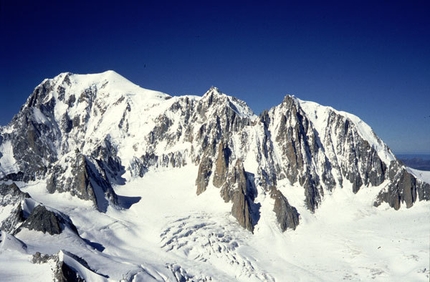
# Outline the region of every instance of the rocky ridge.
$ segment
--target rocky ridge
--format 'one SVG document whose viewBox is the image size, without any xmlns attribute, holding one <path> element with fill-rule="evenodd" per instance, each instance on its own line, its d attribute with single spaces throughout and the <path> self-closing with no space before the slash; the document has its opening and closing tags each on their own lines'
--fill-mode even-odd
<svg viewBox="0 0 430 282">
<path fill-rule="evenodd" d="M 219 189 L 221 197 L 232 205 L 231 212 L 241 226 L 251 231 L 258 224 L 260 203 L 254 201 L 259 193 L 268 194 L 274 199 L 274 212 L 281 230 L 294 229 L 299 223 L 299 213 L 277 187 L 279 181 L 285 179 L 302 187 L 306 208 L 313 212 L 317 210 L 326 192 L 341 188 L 350 183 L 355 194 L 365 187 L 382 187 L 374 205 L 385 202 L 395 209 L 405 206 L 410 207 L 418 200 L 429 200 L 430 185 L 414 177 L 399 162 L 384 143 L 357 117 L 287 95 L 281 104 L 256 117 L 245 102 L 224 94 L 214 86 L 201 97 L 193 96 L 172 97 L 166 94 L 140 88 L 114 72 L 110 71 L 101 74 L 83 75 L 64 73 L 39 84 L 10 124 L 0 129 L 0 175 L 4 181 L 22 181 L 45 180 L 48 193 L 68 193 L 79 198 L 91 201 L 99 211 L 104 212 L 110 206 L 123 208 L 113 187 L 135 177 L 144 177 L 147 170 L 159 168 L 172 168 L 194 165 L 199 169 L 196 175 L 196 194 L 204 193 L 208 189 Z M 12 198 L 16 189 L 10 188 Z"/>
</svg>

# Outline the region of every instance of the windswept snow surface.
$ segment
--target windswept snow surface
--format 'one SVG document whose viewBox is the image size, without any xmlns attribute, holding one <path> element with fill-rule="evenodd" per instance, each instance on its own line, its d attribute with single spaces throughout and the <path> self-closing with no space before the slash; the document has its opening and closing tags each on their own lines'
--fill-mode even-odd
<svg viewBox="0 0 430 282">
<path fill-rule="evenodd" d="M 182 168 L 166 169 L 153 169 L 147 172 L 143 178 L 129 179 L 126 185 L 114 187 L 121 201 L 130 205 L 128 209 L 119 210 L 111 207 L 104 213 L 97 212 L 89 202 L 73 198 L 67 193 L 48 194 L 44 188 L 45 183 L 34 183 L 21 187 L 23 191 L 30 193 L 35 200 L 69 215 L 83 239 L 69 231 L 54 236 L 24 229 L 15 236 L 27 245 L 26 253 L 14 247 L 0 249 L 0 265 L 0 275 L 7 281 L 20 281 L 49 270 L 48 265 L 31 265 L 31 254 L 37 252 L 55 254 L 62 250 L 73 253 L 87 262 L 92 272 L 71 261 L 83 276 L 100 281 L 180 281 L 184 277 L 190 281 L 276 281 L 337 281 L 341 280 L 360 281 L 429 281 L 429 239 L 430 229 L 429 216 L 430 206 L 428 202 L 419 202 L 411 209 L 402 208 L 397 211 L 383 205 L 378 208 L 372 207 L 378 189 L 366 188 L 353 195 L 349 186 L 339 189 L 324 198 L 324 202 L 314 215 L 308 212 L 303 205 L 302 188 L 289 185 L 286 181 L 278 183 L 278 187 L 301 212 L 301 223 L 295 231 L 280 232 L 272 209 L 273 201 L 268 194 L 259 193 L 256 202 L 264 203 L 259 221 L 253 234 L 243 229 L 230 214 L 231 206 L 219 198 L 219 190 L 211 185 L 201 196 L 196 196 L 194 183 L 197 167 L 190 165 Z M 44 274 L 43 278 L 50 280 L 51 276 Z"/>
<path fill-rule="evenodd" d="M 0 231 L 0 281 L 38 281 L 42 282 L 47 281 L 52 281 L 52 276 L 51 265 L 49 264 L 40 265 L 31 263 L 31 255 L 27 253 L 27 248 L 25 244 L 3 231 Z"/>
</svg>

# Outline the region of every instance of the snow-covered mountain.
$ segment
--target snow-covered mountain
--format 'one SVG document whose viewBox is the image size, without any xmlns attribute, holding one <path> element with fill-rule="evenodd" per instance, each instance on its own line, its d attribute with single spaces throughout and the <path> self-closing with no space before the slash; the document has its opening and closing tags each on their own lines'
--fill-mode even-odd
<svg viewBox="0 0 430 282">
<path fill-rule="evenodd" d="M 316 251 L 320 247 L 302 243 L 311 240 L 326 228 L 337 230 L 340 241 L 358 236 L 349 233 L 355 224 L 371 232 L 387 219 L 398 221 L 400 230 L 404 227 L 430 230 L 429 224 L 421 224 L 428 215 L 430 186 L 427 174 L 403 166 L 371 128 L 356 116 L 287 95 L 281 104 L 256 116 L 245 102 L 224 94 L 214 86 L 202 96 L 173 96 L 141 88 L 112 71 L 97 74 L 79 75 L 63 73 L 38 85 L 19 112 L 8 125 L 0 129 L 1 223 L 1 239 L 13 242 L 1 245 L 0 260 L 10 263 L 12 270 L 0 272 L 13 280 L 44 272 L 43 279 L 70 280 L 77 275 L 89 281 L 152 281 L 261 281 L 316 280 L 362 279 L 386 277 L 391 281 L 397 270 L 391 267 L 372 267 L 353 258 L 340 259 L 341 254 L 326 256 L 339 261 L 339 266 L 332 268 L 325 264 L 313 268 L 306 264 L 305 254 L 314 257 L 309 251 L 300 252 L 293 242 Z M 402 278 L 428 279 L 428 256 L 414 251 L 411 255 L 417 264 L 400 272 Z M 333 247 L 333 253 L 352 245 L 344 242 L 337 246 L 334 239 L 323 235 L 322 245 Z M 338 273 L 323 278 L 323 267 Z M 27 267 L 30 273 L 11 273 L 22 267 Z M 422 230 L 415 244 L 424 244 Z M 352 271 L 355 266 L 369 270 Z M 387 242 L 375 237 L 372 242 Z M 362 214 L 357 222 L 356 213 Z M 362 234 L 365 239 L 372 236 Z"/>
</svg>

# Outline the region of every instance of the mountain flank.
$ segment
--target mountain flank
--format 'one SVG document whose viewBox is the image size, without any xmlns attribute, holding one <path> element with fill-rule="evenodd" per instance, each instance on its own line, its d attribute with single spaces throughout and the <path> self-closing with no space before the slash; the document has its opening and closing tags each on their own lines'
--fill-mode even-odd
<svg viewBox="0 0 430 282">
<path fill-rule="evenodd" d="M 258 222 L 260 205 L 254 201 L 259 192 L 270 194 L 275 200 L 274 211 L 281 230 L 299 225 L 299 214 L 296 208 L 289 205 L 286 197 L 276 188 L 278 181 L 286 178 L 292 184 L 302 186 L 305 206 L 314 213 L 321 204 L 325 193 L 340 189 L 350 182 L 354 194 L 366 187 L 376 187 L 381 190 L 375 201 L 376 207 L 384 202 L 398 210 L 402 204 L 409 208 L 417 201 L 429 199 L 430 185 L 412 176 L 386 146 L 363 121 L 352 115 L 287 95 L 280 104 L 256 117 L 245 102 L 224 94 L 218 88 L 212 87 L 202 97 L 192 96 L 172 97 L 166 94 L 140 88 L 111 70 L 102 74 L 82 75 L 63 73 L 38 85 L 14 119 L 0 131 L 0 173 L 3 180 L 22 181 L 46 180 L 46 188 L 49 193 L 68 193 L 82 199 L 92 201 L 98 210 L 105 212 L 109 205 L 121 208 L 113 186 L 123 184 L 129 177 L 145 177 L 145 172 L 153 168 L 198 165 L 195 192 L 201 195 L 209 186 L 219 189 L 221 197 L 232 205 L 232 214 L 243 227 L 251 231 Z"/>
</svg>

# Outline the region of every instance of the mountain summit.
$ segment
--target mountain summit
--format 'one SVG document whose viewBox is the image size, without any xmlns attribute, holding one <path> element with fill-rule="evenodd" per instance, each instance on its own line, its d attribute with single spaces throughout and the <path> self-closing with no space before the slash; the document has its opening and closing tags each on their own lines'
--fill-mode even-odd
<svg viewBox="0 0 430 282">
<path fill-rule="evenodd" d="M 246 236 L 262 236 L 267 225 L 280 234 L 288 230 L 296 230 L 302 223 L 302 213 L 311 216 L 326 204 L 325 198 L 348 191 L 360 198 L 361 190 L 371 191 L 373 209 L 385 203 L 395 210 L 412 207 L 416 202 L 430 200 L 430 185 L 400 163 L 389 149 L 367 124 L 354 115 L 288 96 L 277 106 L 256 116 L 245 102 L 223 93 L 214 86 L 202 96 L 173 96 L 139 87 L 113 71 L 97 74 L 80 75 L 63 73 L 38 85 L 19 112 L 8 125 L 0 128 L 0 176 L 3 182 L 1 203 L 10 212 L 0 218 L 2 230 L 35 251 L 50 254 L 45 260 L 57 265 L 55 275 L 66 275 L 72 271 L 80 278 L 102 280 L 128 273 L 128 279 L 168 280 L 166 272 L 159 269 L 162 264 L 179 281 L 229 280 L 233 277 L 251 277 L 256 280 L 273 281 L 277 278 L 258 269 L 238 251 L 238 246 L 247 241 Z M 105 247 L 107 234 L 139 237 L 140 228 L 153 228 L 151 232 L 143 230 L 141 234 L 158 233 L 163 242 L 161 249 L 168 253 L 183 247 L 187 250 L 181 265 L 175 264 L 169 256 L 155 260 L 148 260 L 149 270 L 135 260 L 127 261 L 123 252 Z M 232 269 L 243 274 L 236 276 L 211 270 L 206 277 L 200 268 L 191 275 L 183 268 L 192 269 L 192 265 L 183 262 L 197 259 L 208 260 L 215 270 L 218 261 L 230 260 L 232 264 L 242 265 Z M 28 239 L 31 233 L 46 231 L 53 236 L 66 236 L 66 241 L 81 242 L 70 250 L 59 242 L 48 248 L 43 243 Z M 206 230 L 212 231 L 219 255 L 215 261 L 210 254 L 214 250 L 203 244 L 199 255 L 194 244 L 209 234 Z M 221 225 L 210 218 L 220 213 L 234 219 L 244 230 Z M 109 231 L 90 227 L 80 213 L 85 210 L 109 224 L 95 224 Z M 131 266 L 116 267 L 116 274 L 100 264 L 109 265 L 118 260 Z M 167 225 L 161 226 L 151 218 L 151 214 L 135 214 L 150 207 L 149 212 Z M 90 266 L 85 257 L 94 262 L 98 256 L 104 259 Z M 157 199 L 160 209 L 148 199 Z M 155 251 L 150 248 L 144 251 L 149 255 Z M 238 240 L 230 236 L 241 233 Z M 81 248 L 92 248 L 90 253 Z"/>
</svg>

